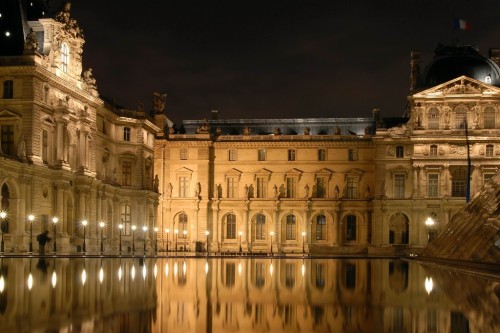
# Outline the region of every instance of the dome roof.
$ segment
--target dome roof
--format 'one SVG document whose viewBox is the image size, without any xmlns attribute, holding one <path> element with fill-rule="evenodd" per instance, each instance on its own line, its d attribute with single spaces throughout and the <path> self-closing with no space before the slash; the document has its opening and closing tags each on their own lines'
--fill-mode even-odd
<svg viewBox="0 0 500 333">
<path fill-rule="evenodd" d="M 479 81 L 497 86 L 500 86 L 500 68 L 494 61 L 481 55 L 478 51 L 476 47 L 470 46 L 446 46 L 440 45 L 436 48 L 434 60 L 426 67 L 422 77 L 421 86 L 426 87 L 434 86 L 448 81 L 463 75 L 475 79 Z"/>
</svg>

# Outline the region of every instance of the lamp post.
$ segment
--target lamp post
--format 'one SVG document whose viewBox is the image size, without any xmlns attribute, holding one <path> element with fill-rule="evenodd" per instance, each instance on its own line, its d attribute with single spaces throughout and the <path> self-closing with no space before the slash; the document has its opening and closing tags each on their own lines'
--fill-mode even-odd
<svg viewBox="0 0 500 333">
<path fill-rule="evenodd" d="M 143 228 L 142 228 L 144 233 L 143 238 L 144 239 L 143 244 L 144 256 L 146 253 L 146 233 L 148 229 L 148 227 L 147 226 L 143 226 Z"/>
<path fill-rule="evenodd" d="M 87 220 L 83 220 L 81 223 L 83 227 L 83 246 L 82 250 L 84 254 L 86 251 L 86 227 L 88 223 L 88 221 Z"/>
<path fill-rule="evenodd" d="M 0 228 L 2 233 L 1 236 L 0 251 L 3 255 L 5 249 L 4 248 L 4 233 L 3 229 L 4 225 L 4 221 L 7 216 L 7 214 L 5 211 L 1 211 L 0 214 L 0 220 L 1 218 L 0 224 Z"/>
<path fill-rule="evenodd" d="M 57 252 L 56 235 L 56 226 L 58 222 L 58 218 L 54 216 L 52 219 L 53 224 L 54 228 L 53 234 L 54 232 L 54 237 L 53 252 L 55 253 Z"/>
<path fill-rule="evenodd" d="M 177 252 L 177 241 L 178 229 L 176 229 L 174 230 L 175 240 L 175 252 Z"/>
<path fill-rule="evenodd" d="M 131 226 L 132 232 L 132 251 L 134 255 L 135 249 L 135 231 L 137 227 L 135 226 L 137 225 L 133 225 Z"/>
<path fill-rule="evenodd" d="M 119 230 L 119 253 L 121 256 L 122 250 L 122 232 L 124 225 L 120 223 L 118 226 Z"/>
<path fill-rule="evenodd" d="M 426 221 L 425 220 L 425 224 L 427 228 L 428 243 L 430 243 L 430 236 L 431 230 L 433 226 L 435 223 L 434 219 L 432 217 L 428 217 Z"/>
<path fill-rule="evenodd" d="M 154 229 L 155 235 L 154 233 L 155 238 L 155 242 L 154 247 L 155 251 L 155 255 L 157 255 L 158 249 L 157 245 L 158 241 L 158 229 L 159 231 L 158 227 L 155 227 Z"/>
<path fill-rule="evenodd" d="M 184 251 L 186 251 L 187 235 L 187 230 L 183 230 L 182 234 L 183 232 L 184 244 Z"/>
<path fill-rule="evenodd" d="M 207 256 L 208 256 L 210 251 L 209 238 L 209 232 L 207 229 L 205 232 L 206 236 L 207 252 Z"/>
<path fill-rule="evenodd" d="M 100 248 L 101 254 L 102 256 L 104 251 L 103 238 L 103 230 L 105 226 L 105 224 L 102 220 L 99 224 L 100 228 L 101 228 L 100 239 Z"/>
<path fill-rule="evenodd" d="M 35 218 L 36 217 L 32 214 L 28 215 L 28 217 L 30 224 L 30 237 L 29 248 L 29 252 L 33 252 L 32 234 L 32 230 L 33 222 Z"/>
<path fill-rule="evenodd" d="M 304 231 L 302 231 L 302 237 L 303 249 L 303 253 L 305 253 L 305 238 L 306 232 Z"/>
<path fill-rule="evenodd" d="M 239 236 L 239 252 L 241 255 L 242 251 L 242 245 L 241 241 L 242 237 L 242 231 L 240 231 L 238 232 Z"/>
<path fill-rule="evenodd" d="M 274 233 L 272 230 L 270 233 L 270 238 L 271 252 L 271 256 L 273 253 L 273 239 Z"/>
<path fill-rule="evenodd" d="M 169 248 L 169 235 L 170 229 L 168 228 L 165 229 L 167 236 L 166 247 L 166 251 L 168 254 Z"/>
</svg>

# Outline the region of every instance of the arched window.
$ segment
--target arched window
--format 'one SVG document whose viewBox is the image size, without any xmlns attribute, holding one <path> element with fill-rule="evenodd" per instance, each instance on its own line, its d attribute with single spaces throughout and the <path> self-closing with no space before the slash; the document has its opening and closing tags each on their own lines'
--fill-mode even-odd
<svg viewBox="0 0 500 333">
<path fill-rule="evenodd" d="M 178 219 L 178 233 L 179 233 L 178 237 L 181 238 L 186 238 L 187 236 L 187 232 L 185 234 L 184 231 L 187 231 L 188 218 L 187 214 L 185 213 L 180 213 Z"/>
<path fill-rule="evenodd" d="M 326 240 L 326 216 L 324 215 L 318 215 L 316 218 L 316 240 Z"/>
<path fill-rule="evenodd" d="M 458 168 L 460 169 L 455 169 L 452 173 L 452 197 L 465 197 L 466 195 L 467 183 L 467 170 L 464 168 Z"/>
<path fill-rule="evenodd" d="M 62 70 L 65 74 L 66 73 L 68 72 L 69 56 L 69 49 L 66 43 L 62 43 L 61 48 L 61 60 Z"/>
<path fill-rule="evenodd" d="M 437 108 L 433 107 L 434 108 L 429 109 L 428 114 L 428 129 L 439 129 L 439 111 Z"/>
<path fill-rule="evenodd" d="M 467 125 L 467 108 L 463 106 L 460 106 L 455 109 L 455 128 L 458 129 L 465 129 Z"/>
<path fill-rule="evenodd" d="M 296 238 L 296 216 L 291 214 L 286 217 L 286 230 L 285 239 L 288 240 L 295 240 Z"/>
<path fill-rule="evenodd" d="M 430 156 L 435 157 L 438 155 L 438 149 L 437 145 L 431 145 L 430 148 Z"/>
<path fill-rule="evenodd" d="M 255 237 L 256 239 L 257 240 L 263 240 L 265 239 L 266 231 L 266 220 L 265 215 L 261 214 L 258 214 L 256 217 Z"/>
<path fill-rule="evenodd" d="M 354 215 L 348 215 L 346 219 L 346 240 L 349 241 L 354 241 L 356 240 L 357 226 L 357 217 Z"/>
<path fill-rule="evenodd" d="M 490 106 L 489 106 L 484 109 L 483 120 L 484 121 L 483 126 L 486 129 L 491 129 L 495 128 L 496 124 L 496 120 L 495 113 L 496 113 L 494 108 Z"/>
<path fill-rule="evenodd" d="M 4 184 L 1 189 L 1 204 L 0 211 L 3 211 L 8 213 L 9 209 L 9 204 L 10 194 L 8 186 Z M 7 217 L 3 220 L 1 222 L 0 228 L 3 233 L 9 233 L 9 227 L 8 214 Z"/>
<path fill-rule="evenodd" d="M 236 239 L 236 215 L 232 214 L 228 214 L 226 218 L 226 238 L 229 239 Z"/>
</svg>

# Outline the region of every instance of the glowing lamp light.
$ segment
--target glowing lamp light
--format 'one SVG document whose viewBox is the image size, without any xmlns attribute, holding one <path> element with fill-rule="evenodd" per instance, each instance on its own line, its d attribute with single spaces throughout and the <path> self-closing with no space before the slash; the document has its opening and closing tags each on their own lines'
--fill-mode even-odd
<svg viewBox="0 0 500 333">
<path fill-rule="evenodd" d="M 156 279 L 158 271 L 157 265 L 155 262 L 153 272 L 155 279 Z"/>
<path fill-rule="evenodd" d="M 425 289 L 428 294 L 430 294 L 433 290 L 433 281 L 431 277 L 426 277 L 425 280 Z"/>
<path fill-rule="evenodd" d="M 103 228 L 105 227 L 105 222 L 102 222 L 102 220 L 99 224 L 100 227 Z"/>
<path fill-rule="evenodd" d="M 88 225 L 88 221 L 86 220 L 84 220 L 80 223 L 85 227 Z"/>
<path fill-rule="evenodd" d="M 173 271 L 174 277 L 177 276 L 178 270 L 178 266 L 177 262 L 174 263 L 174 267 Z"/>
<path fill-rule="evenodd" d="M 101 284 L 102 284 L 104 277 L 104 272 L 102 267 L 101 266 L 99 273 L 99 280 Z"/>
<path fill-rule="evenodd" d="M 303 278 L 305 275 L 305 266 L 303 263 L 301 267 L 301 272 Z"/>
<path fill-rule="evenodd" d="M 52 287 L 55 288 L 57 283 L 57 275 L 55 271 L 53 271 L 51 280 L 52 284 Z"/>
<path fill-rule="evenodd" d="M 118 280 L 121 281 L 123 274 L 122 267 L 120 266 L 118 270 Z"/>
<path fill-rule="evenodd" d="M 183 273 L 185 276 L 187 269 L 187 265 L 185 261 L 183 263 L 182 271 L 183 269 Z"/>
<path fill-rule="evenodd" d="M 135 270 L 135 266 L 132 266 L 131 271 L 131 277 L 133 281 L 135 278 L 136 271 Z"/>
<path fill-rule="evenodd" d="M 5 211 L 1 211 L 0 213 L 0 217 L 1 219 L 5 219 L 7 217 L 7 213 Z"/>
<path fill-rule="evenodd" d="M 147 226 L 143 226 L 143 228 L 142 228 L 145 233 L 148 229 L 148 227 Z"/>
<path fill-rule="evenodd" d="M 432 227 L 435 223 L 435 221 L 430 217 L 429 216 L 425 222 L 425 225 L 429 227 Z"/>
<path fill-rule="evenodd" d="M 11 33 L 8 31 L 6 31 L 5 34 L 6 37 L 10 37 Z"/>
<path fill-rule="evenodd" d="M 142 271 L 143 278 L 145 281 L 147 274 L 147 269 L 145 265 L 144 264 Z"/>
<path fill-rule="evenodd" d="M 169 271 L 169 267 L 168 263 L 166 263 L 165 268 L 165 276 L 168 277 Z"/>
<path fill-rule="evenodd" d="M 31 290 L 33 286 L 33 277 L 31 273 L 30 273 L 28 277 L 27 285 L 29 290 L 31 291 Z"/>
<path fill-rule="evenodd" d="M 208 260 L 205 264 L 205 272 L 207 276 L 209 269 Z"/>
<path fill-rule="evenodd" d="M 58 218 L 54 216 L 52 219 L 52 222 L 55 224 L 59 223 L 58 222 Z"/>
<path fill-rule="evenodd" d="M 5 281 L 3 276 L 0 276 L 0 294 L 3 293 L 3 292 L 5 288 Z"/>
<path fill-rule="evenodd" d="M 85 285 L 87 277 L 86 271 L 87 270 L 83 269 L 81 276 L 82 285 Z"/>
<path fill-rule="evenodd" d="M 269 271 L 271 276 L 273 275 L 273 265 L 271 262 Z"/>
</svg>

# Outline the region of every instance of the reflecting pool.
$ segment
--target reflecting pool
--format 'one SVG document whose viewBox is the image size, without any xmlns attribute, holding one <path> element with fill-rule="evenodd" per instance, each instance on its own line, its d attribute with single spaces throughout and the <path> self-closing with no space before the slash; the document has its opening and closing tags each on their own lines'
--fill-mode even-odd
<svg viewBox="0 0 500 333">
<path fill-rule="evenodd" d="M 444 270 L 410 261 L 378 259 L 281 258 L 193 258 L 180 256 L 169 258 L 0 258 L 0 332 L 257 332 L 453 332 L 500 332 L 500 277 L 487 278 Z"/>
</svg>

